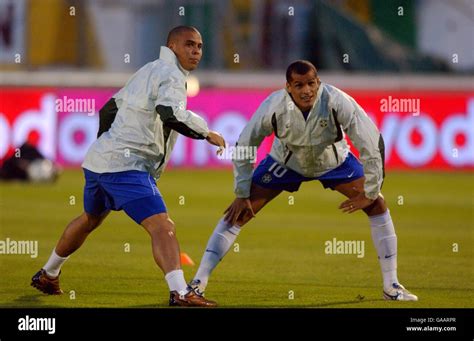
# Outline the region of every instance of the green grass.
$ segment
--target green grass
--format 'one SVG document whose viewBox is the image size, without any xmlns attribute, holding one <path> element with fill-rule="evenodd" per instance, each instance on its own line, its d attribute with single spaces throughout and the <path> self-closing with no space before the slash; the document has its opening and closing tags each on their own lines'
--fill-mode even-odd
<svg viewBox="0 0 474 341">
<path fill-rule="evenodd" d="M 221 307 L 322 307 L 327 308 L 438 307 L 474 307 L 473 278 L 474 222 L 473 218 L 474 180 L 472 173 L 439 173 L 389 172 L 384 185 L 384 194 L 396 226 L 399 247 L 398 268 L 401 282 L 420 297 L 420 302 L 386 302 L 381 299 L 381 275 L 370 235 L 370 229 L 365 214 L 344 215 L 336 208 L 344 198 L 337 193 L 323 189 L 318 182 L 304 184 L 299 192 L 294 193 L 294 205 L 289 205 L 288 193 L 284 193 L 263 210 L 254 221 L 248 224 L 238 238 L 239 253 L 232 249 L 214 272 L 207 289 L 207 296 L 218 301 Z M 80 170 L 68 170 L 55 185 L 0 184 L 0 239 L 37 240 L 39 244 L 39 258 L 32 258 L 28 255 L 0 255 L 0 307 L 163 307 L 167 305 L 168 290 L 162 274 L 153 261 L 148 235 L 122 212 L 113 212 L 104 223 L 68 261 L 63 268 L 61 284 L 66 294 L 59 297 L 44 296 L 29 286 L 31 276 L 44 264 L 66 224 L 81 212 L 83 179 Z M 223 211 L 233 198 L 232 190 L 233 182 L 231 171 L 207 170 L 169 170 L 157 184 L 165 199 L 171 216 L 176 224 L 181 248 L 198 264 L 208 238 Z M 359 258 L 354 255 L 326 255 L 324 242 L 335 238 L 342 240 L 365 240 L 365 257 Z M 198 268 L 185 266 L 185 276 L 189 280 Z M 124 252 L 124 243 L 130 243 L 130 253 Z M 453 243 L 458 243 L 459 251 L 453 253 Z M 179 205 L 180 196 L 184 196 L 185 204 Z M 399 196 L 403 196 L 403 205 L 398 205 Z M 75 205 L 70 204 L 71 196 L 75 196 Z M 289 291 L 294 292 L 294 299 L 289 299 Z M 71 300 L 71 290 L 76 296 Z"/>
</svg>

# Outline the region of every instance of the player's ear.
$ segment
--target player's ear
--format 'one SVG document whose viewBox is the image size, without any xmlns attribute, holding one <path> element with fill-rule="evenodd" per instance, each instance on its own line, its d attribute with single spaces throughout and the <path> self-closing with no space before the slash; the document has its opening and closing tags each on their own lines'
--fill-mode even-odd
<svg viewBox="0 0 474 341">
<path fill-rule="evenodd" d="M 287 81 L 286 84 L 286 89 L 288 93 L 291 93 L 290 88 L 291 90 L 291 87 L 289 83 Z"/>
</svg>

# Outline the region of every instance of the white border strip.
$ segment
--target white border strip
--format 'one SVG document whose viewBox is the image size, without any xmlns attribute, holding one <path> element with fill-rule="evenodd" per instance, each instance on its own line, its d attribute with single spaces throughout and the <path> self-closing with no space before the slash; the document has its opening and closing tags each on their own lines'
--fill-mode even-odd
<svg viewBox="0 0 474 341">
<path fill-rule="evenodd" d="M 345 89 L 396 90 L 428 90 L 451 91 L 474 91 L 474 77 L 470 75 L 435 74 L 431 75 L 397 74 L 386 74 L 382 73 L 357 75 L 341 73 L 329 73 L 321 72 L 320 77 L 323 82 Z M 20 71 L 0 72 L 0 86 L 16 86 L 79 87 L 106 87 L 121 88 L 133 73 L 96 72 L 92 71 L 36 71 L 32 72 Z M 206 87 L 252 89 L 259 89 L 263 88 L 276 89 L 284 87 L 285 83 L 285 71 L 277 73 L 245 72 L 234 73 L 230 72 L 205 71 L 193 73 L 199 80 L 201 88 Z"/>
</svg>

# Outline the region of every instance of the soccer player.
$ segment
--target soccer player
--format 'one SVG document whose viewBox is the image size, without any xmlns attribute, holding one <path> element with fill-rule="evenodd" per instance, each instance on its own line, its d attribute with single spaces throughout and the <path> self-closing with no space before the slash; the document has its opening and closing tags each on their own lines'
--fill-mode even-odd
<svg viewBox="0 0 474 341">
<path fill-rule="evenodd" d="M 209 130 L 203 118 L 186 109 L 186 76 L 199 65 L 202 54 L 202 38 L 196 27 L 179 26 L 169 32 L 167 46 L 161 48 L 159 59 L 145 65 L 132 76 L 125 85 L 100 111 L 99 137 L 91 146 L 82 165 L 85 177 L 84 200 L 84 212 L 67 226 L 46 264 L 32 278 L 32 285 L 44 293 L 55 295 L 63 293 L 59 286 L 60 269 L 69 256 L 81 246 L 89 234 L 102 223 L 110 210 L 122 210 L 138 224 L 142 225 L 151 237 L 154 260 L 165 275 L 170 291 L 170 306 L 216 306 L 215 302 L 203 298 L 188 287 L 181 269 L 179 246 L 175 233 L 175 226 L 169 216 L 163 199 L 155 183 L 165 168 L 179 133 L 194 139 L 206 139 L 209 143 L 220 147 L 218 153 L 226 144 L 221 134 Z"/>
<path fill-rule="evenodd" d="M 190 284 L 198 294 L 203 294 L 212 271 L 228 251 L 245 224 L 269 202 L 283 191 L 296 192 L 303 181 L 319 180 L 325 188 L 332 188 L 349 198 L 338 207 L 344 212 L 353 213 L 361 209 L 368 215 L 372 236 L 381 266 L 383 278 L 383 297 L 389 300 L 416 301 L 417 297 L 404 288 L 399 282 L 397 276 L 397 239 L 390 213 L 380 192 L 384 176 L 384 145 L 382 137 L 374 124 L 353 98 L 335 87 L 320 82 L 315 66 L 307 61 L 300 60 L 289 65 L 286 74 L 286 88 L 272 93 L 260 106 L 241 133 L 236 148 L 257 148 L 264 138 L 274 133 L 275 137 L 271 151 L 254 171 L 251 161 L 234 158 L 235 192 L 236 198 L 225 212 L 225 216 L 220 220 L 209 240 L 196 275 Z M 360 161 L 351 153 L 344 137 L 344 132 L 348 135 L 360 154 Z"/>
</svg>

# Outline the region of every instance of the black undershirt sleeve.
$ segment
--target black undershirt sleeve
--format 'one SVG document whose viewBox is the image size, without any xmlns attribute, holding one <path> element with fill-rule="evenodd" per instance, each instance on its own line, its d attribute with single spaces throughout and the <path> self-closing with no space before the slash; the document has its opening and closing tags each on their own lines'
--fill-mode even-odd
<svg viewBox="0 0 474 341">
<path fill-rule="evenodd" d="M 197 132 L 188 126 L 183 122 L 179 121 L 175 116 L 171 107 L 167 106 L 159 105 L 155 107 L 158 114 L 159 114 L 164 126 L 172 129 L 185 136 L 195 139 L 205 139 L 205 136 Z"/>
<path fill-rule="evenodd" d="M 99 114 L 99 130 L 97 134 L 97 138 L 105 132 L 109 130 L 112 124 L 115 119 L 118 109 L 114 98 L 113 97 L 100 109 Z"/>
</svg>

